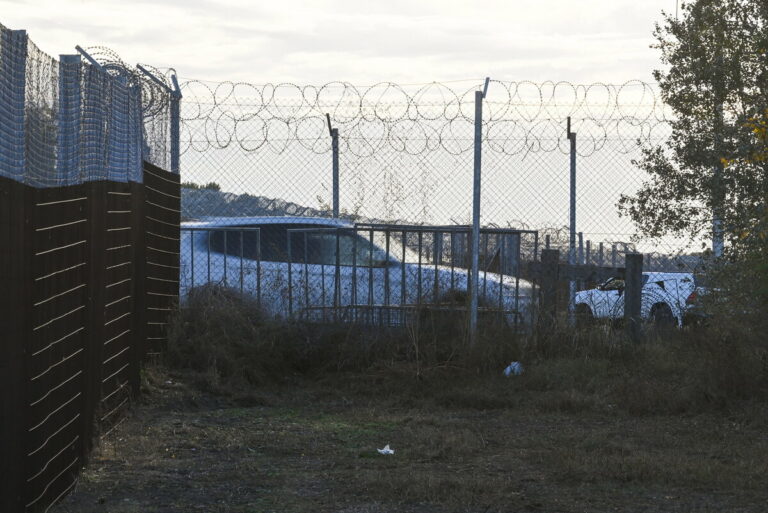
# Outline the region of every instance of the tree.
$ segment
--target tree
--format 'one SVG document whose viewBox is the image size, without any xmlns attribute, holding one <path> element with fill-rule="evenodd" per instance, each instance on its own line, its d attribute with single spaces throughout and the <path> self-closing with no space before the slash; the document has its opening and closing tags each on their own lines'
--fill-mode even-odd
<svg viewBox="0 0 768 513">
<path fill-rule="evenodd" d="M 189 189 L 201 190 L 208 190 L 221 191 L 221 187 L 218 183 L 214 182 L 209 182 L 205 184 L 198 184 L 194 182 L 188 181 L 182 183 L 181 187 Z"/>
<path fill-rule="evenodd" d="M 695 0 L 683 4 L 681 19 L 663 13 L 663 22 L 656 25 L 654 33 L 665 69 L 654 71 L 663 100 L 674 112 L 671 137 L 664 145 L 644 147 L 637 165 L 649 174 L 649 178 L 634 196 L 621 196 L 618 206 L 621 214 L 630 216 L 642 233 L 652 237 L 667 235 L 689 236 L 693 240 L 721 230 L 730 250 L 744 243 L 759 225 L 764 231 L 768 198 L 768 142 L 765 131 L 768 119 L 768 3 L 764 0 Z M 715 219 L 721 219 L 720 227 L 714 224 Z"/>
</svg>

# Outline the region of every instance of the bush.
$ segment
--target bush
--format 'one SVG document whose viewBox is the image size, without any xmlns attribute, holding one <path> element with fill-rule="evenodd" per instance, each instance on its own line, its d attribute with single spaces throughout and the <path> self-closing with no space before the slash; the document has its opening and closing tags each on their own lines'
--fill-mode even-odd
<svg viewBox="0 0 768 513">
<path fill-rule="evenodd" d="M 171 325 L 166 362 L 173 367 L 191 370 L 202 388 L 219 392 L 240 391 L 267 383 L 279 382 L 294 376 L 327 376 L 341 372 L 351 372 L 392 382 L 388 388 L 404 386 L 403 378 L 427 385 L 420 388 L 433 394 L 437 405 L 456 401 L 484 408 L 503 407 L 510 404 L 503 390 L 529 394 L 544 410 L 567 411 L 616 407 L 635 415 L 700 412 L 710 410 L 728 410 L 741 402 L 768 399 L 768 350 L 760 338 L 745 336 L 736 327 L 723 325 L 701 331 L 675 331 L 652 337 L 640 344 L 632 343 L 619 332 L 600 326 L 584 330 L 556 330 L 516 337 L 506 326 L 484 321 L 477 344 L 470 348 L 466 339 L 465 320 L 454 311 L 423 308 L 406 329 L 373 328 L 349 324 L 329 325 L 307 324 L 272 320 L 260 311 L 254 299 L 222 287 L 209 285 L 195 289 Z M 523 361 L 525 374 L 493 386 L 485 377 L 502 381 L 501 370 L 512 360 Z"/>
</svg>

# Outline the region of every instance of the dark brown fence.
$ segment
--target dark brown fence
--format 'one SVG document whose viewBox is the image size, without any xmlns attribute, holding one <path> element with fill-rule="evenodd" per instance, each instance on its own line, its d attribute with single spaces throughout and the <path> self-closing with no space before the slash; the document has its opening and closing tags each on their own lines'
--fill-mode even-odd
<svg viewBox="0 0 768 513">
<path fill-rule="evenodd" d="M 166 319 L 178 298 L 179 176 L 145 164 L 145 183 L 92 182 L 77 186 L 37 189 L 0 177 L 0 365 L 0 512 L 45 511 L 71 489 L 98 433 L 106 433 L 119 423 L 139 386 L 139 370 L 151 337 L 152 347 L 162 347 Z M 162 260 L 152 254 L 157 249 L 163 252 Z M 159 263 L 164 265 L 162 272 L 153 269 Z M 162 243 L 152 240 L 162 235 Z"/>
<path fill-rule="evenodd" d="M 145 167 L 144 180 L 144 188 L 146 211 L 145 221 L 146 251 L 146 290 L 147 306 L 146 310 L 147 350 L 151 355 L 161 351 L 166 341 L 166 325 L 169 313 L 178 299 L 180 256 L 179 252 L 180 234 L 179 228 L 181 216 L 179 175 L 167 173 L 153 166 Z"/>
</svg>

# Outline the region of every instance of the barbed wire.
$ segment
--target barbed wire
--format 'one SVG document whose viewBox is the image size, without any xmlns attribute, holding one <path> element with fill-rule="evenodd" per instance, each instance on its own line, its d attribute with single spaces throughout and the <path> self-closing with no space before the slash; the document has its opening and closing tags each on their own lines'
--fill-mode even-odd
<svg viewBox="0 0 768 513">
<path fill-rule="evenodd" d="M 143 118 L 148 119 L 163 114 L 167 108 L 168 92 L 151 80 L 145 75 L 138 71 L 138 68 L 125 63 L 116 51 L 104 46 L 91 46 L 86 48 L 87 53 L 97 61 L 107 73 L 113 76 L 125 78 L 129 85 L 141 87 Z M 173 68 L 161 69 L 148 64 L 141 65 L 170 88 L 173 87 L 169 76 L 175 72 Z"/>
<path fill-rule="evenodd" d="M 156 79 L 165 85 L 164 87 L 152 80 L 139 69 L 124 62 L 117 52 L 107 47 L 99 46 L 86 47 L 86 52 L 99 63 L 103 70 L 110 75 L 122 79 L 131 88 L 140 88 L 142 127 L 144 143 L 144 158 L 159 166 L 167 168 L 170 166 L 170 95 L 168 91 L 172 88 L 170 78 L 171 74 L 175 74 L 175 70 L 171 68 L 162 70 L 153 66 L 144 64 L 142 67 L 152 73 Z"/>
<path fill-rule="evenodd" d="M 202 152 L 236 146 L 246 152 L 271 151 L 279 154 L 294 142 L 315 153 L 326 153 L 331 150 L 325 114 L 329 114 L 340 135 L 340 150 L 362 158 L 380 151 L 392 150 L 417 155 L 440 150 L 456 156 L 472 150 L 474 125 L 474 92 L 483 85 L 479 82 L 468 88 L 457 89 L 455 83 L 433 83 L 412 87 L 385 82 L 369 86 L 357 86 L 344 82 L 333 82 L 318 86 L 288 83 L 259 85 L 239 82 L 210 83 L 198 80 L 187 80 L 181 85 L 184 96 L 182 115 L 182 153 L 190 151 Z M 572 129 L 579 134 L 579 154 L 585 157 L 610 145 L 612 151 L 627 153 L 636 150 L 638 143 L 664 140 L 668 134 L 669 114 L 654 87 L 645 82 L 634 80 L 621 84 L 575 84 L 568 82 L 513 82 L 491 81 L 484 107 L 484 137 L 490 151 L 511 155 L 558 151 L 566 154 L 568 147 L 565 128 L 567 118 L 572 117 Z"/>
</svg>

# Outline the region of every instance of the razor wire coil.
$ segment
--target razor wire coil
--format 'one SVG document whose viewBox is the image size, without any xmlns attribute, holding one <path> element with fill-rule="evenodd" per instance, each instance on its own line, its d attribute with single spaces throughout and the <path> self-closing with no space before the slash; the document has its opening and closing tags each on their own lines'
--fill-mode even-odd
<svg viewBox="0 0 768 513">
<path fill-rule="evenodd" d="M 280 154 L 293 142 L 315 153 L 330 153 L 331 145 L 325 118 L 327 113 L 340 134 L 340 151 L 367 158 L 378 151 L 392 150 L 417 155 L 440 150 L 456 156 L 471 151 L 474 119 L 474 92 L 481 84 L 463 90 L 444 83 L 425 84 L 414 89 L 388 82 L 367 86 L 356 86 L 346 82 L 332 82 L 319 86 L 288 83 L 258 85 L 241 82 L 208 83 L 200 80 L 186 80 L 181 86 L 184 94 L 181 152 L 202 152 L 236 146 L 246 152 L 269 151 Z M 483 131 L 490 151 L 510 155 L 558 151 L 567 154 L 566 119 L 571 116 L 573 130 L 579 133 L 579 155 L 588 156 L 607 147 L 622 153 L 633 152 L 639 143 L 663 140 L 668 134 L 669 114 L 652 85 L 634 79 L 623 84 L 574 84 L 569 82 L 491 81 L 486 101 Z"/>
</svg>

